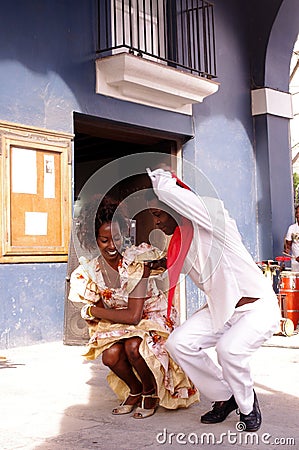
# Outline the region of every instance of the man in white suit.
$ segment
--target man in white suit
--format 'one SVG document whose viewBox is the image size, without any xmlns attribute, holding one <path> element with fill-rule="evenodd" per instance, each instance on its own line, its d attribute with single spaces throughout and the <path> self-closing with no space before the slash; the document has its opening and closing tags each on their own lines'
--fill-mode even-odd
<svg viewBox="0 0 299 450">
<path fill-rule="evenodd" d="M 234 220 L 229 217 L 228 213 L 219 199 L 201 197 L 185 188 L 170 171 L 159 169 L 152 171 L 148 169 L 155 196 L 147 202 L 154 219 L 156 226 L 170 236 L 179 228 L 184 229 L 183 221 L 192 225 L 192 237 L 184 239 L 184 230 L 180 242 L 182 248 L 188 246 L 184 251 L 183 272 L 188 273 L 195 284 L 206 294 L 207 304 L 171 333 L 167 342 L 168 351 L 202 393 L 213 402 L 212 409 L 201 417 L 201 422 L 207 424 L 222 422 L 234 410 L 240 410 L 240 419 L 246 431 L 257 431 L 261 425 L 261 415 L 257 398 L 253 385 L 249 364 L 251 355 L 278 329 L 281 316 L 276 295 L 268 282 L 244 246 Z M 206 350 L 215 346 L 219 365 L 215 363 Z M 182 262 L 178 256 L 177 262 L 179 266 Z M 172 249 L 169 253 L 173 261 Z"/>
</svg>

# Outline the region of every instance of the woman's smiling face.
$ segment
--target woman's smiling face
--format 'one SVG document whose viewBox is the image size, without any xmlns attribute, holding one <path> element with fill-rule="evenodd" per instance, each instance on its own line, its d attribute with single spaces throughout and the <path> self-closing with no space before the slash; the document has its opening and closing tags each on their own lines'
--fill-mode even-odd
<svg viewBox="0 0 299 450">
<path fill-rule="evenodd" d="M 121 250 L 122 244 L 122 238 L 120 228 L 118 222 L 109 222 L 107 223 L 103 223 L 100 227 L 98 231 L 97 238 L 97 243 L 102 255 L 108 262 L 112 262 L 118 258 Z"/>
</svg>

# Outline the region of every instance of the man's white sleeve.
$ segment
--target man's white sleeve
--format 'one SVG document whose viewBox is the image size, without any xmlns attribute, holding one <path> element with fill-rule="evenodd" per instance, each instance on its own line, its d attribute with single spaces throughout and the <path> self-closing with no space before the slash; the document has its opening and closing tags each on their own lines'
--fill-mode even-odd
<svg viewBox="0 0 299 450">
<path fill-rule="evenodd" d="M 199 197 L 194 193 L 177 185 L 175 178 L 172 178 L 170 172 L 166 172 L 161 169 L 158 169 L 152 172 L 148 172 L 153 184 L 153 188 L 159 200 L 169 206 L 181 215 L 196 223 L 206 230 L 212 231 L 215 226 L 215 218 L 224 220 L 225 213 L 224 212 L 223 204 L 220 200 L 206 197 Z"/>
</svg>

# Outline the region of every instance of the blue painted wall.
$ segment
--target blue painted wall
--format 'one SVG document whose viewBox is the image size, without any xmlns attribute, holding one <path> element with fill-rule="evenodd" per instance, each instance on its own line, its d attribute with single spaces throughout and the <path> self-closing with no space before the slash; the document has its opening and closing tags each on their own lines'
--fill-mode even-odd
<svg viewBox="0 0 299 450">
<path fill-rule="evenodd" d="M 159 111 L 153 112 L 151 108 L 103 97 L 95 94 L 95 79 L 96 17 L 94 0 L 42 0 L 17 0 L 10 2 L 2 2 L 0 15 L 2 24 L 0 28 L 0 120 L 67 132 L 73 132 L 73 112 L 79 112 L 109 119 L 190 135 L 192 134 L 192 123 L 190 117 Z M 10 347 L 45 341 L 61 339 L 63 335 L 64 287 L 67 264 L 4 264 L 0 266 L 0 348 Z"/>
<path fill-rule="evenodd" d="M 257 229 L 272 230 L 272 207 L 267 209 L 267 204 L 271 203 L 270 174 L 267 170 L 267 146 L 262 145 L 257 159 L 255 140 L 255 125 L 251 115 L 250 91 L 252 87 L 252 75 L 257 81 L 264 80 L 267 45 L 273 22 L 279 15 L 281 0 L 270 0 L 241 2 L 237 0 L 215 0 L 215 18 L 218 80 L 221 84 L 219 92 L 195 106 L 193 117 L 172 113 L 106 97 L 95 94 L 96 2 L 92 0 L 15 0 L 1 3 L 0 52 L 0 120 L 73 133 L 73 113 L 77 112 L 142 126 L 194 136 L 183 148 L 184 158 L 202 169 L 212 183 L 239 226 L 244 242 L 255 259 L 274 257 L 272 243 L 273 237 L 271 232 L 265 234 L 265 244 L 261 245 Z M 53 340 L 62 337 L 63 320 L 64 284 L 66 264 L 0 264 L 0 290 L 1 312 L 0 320 L 1 346 L 15 346 L 43 340 Z M 276 239 L 278 247 L 284 225 L 276 226 Z M 291 199 L 291 186 L 289 180 L 284 191 L 286 198 Z M 286 20 L 281 22 L 278 34 L 287 29 L 289 25 Z M 284 211 L 284 222 L 292 220 L 292 211 Z M 264 201 L 265 213 L 257 208 L 260 198 Z M 287 131 L 279 122 L 277 132 L 281 129 L 285 140 Z M 267 135 L 266 124 L 259 135 Z M 289 6 L 291 0 L 284 0 L 283 5 Z M 277 213 L 274 220 L 279 220 Z"/>
<path fill-rule="evenodd" d="M 217 63 L 217 71 L 221 85 L 217 94 L 210 97 L 201 104 L 194 107 L 195 139 L 186 146 L 185 151 L 186 158 L 193 161 L 210 179 L 232 216 L 236 219 L 245 243 L 254 258 L 258 259 L 258 252 L 256 230 L 256 177 L 255 158 L 253 138 L 253 126 L 251 114 L 250 83 L 250 68 L 249 49 L 245 33 L 248 26 L 247 17 L 239 11 L 239 5 L 235 2 L 215 2 L 216 19 L 215 23 L 216 33 Z"/>
<path fill-rule="evenodd" d="M 0 328 L 0 336 L 1 348 L 7 348 L 16 346 L 34 344 L 43 341 L 52 341 L 61 339 L 63 334 L 63 306 L 65 271 L 65 264 L 4 264 L 0 265 L 0 297 L 1 305 Z"/>
</svg>

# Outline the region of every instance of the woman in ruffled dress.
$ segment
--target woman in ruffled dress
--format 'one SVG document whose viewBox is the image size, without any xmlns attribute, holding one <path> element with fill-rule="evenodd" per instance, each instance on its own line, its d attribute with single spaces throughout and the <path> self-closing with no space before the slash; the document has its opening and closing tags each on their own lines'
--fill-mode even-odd
<svg viewBox="0 0 299 450">
<path fill-rule="evenodd" d="M 99 256 L 89 261 L 83 257 L 79 258 L 80 266 L 72 273 L 69 300 L 76 302 L 85 302 L 80 314 L 89 324 L 90 339 L 85 357 L 91 361 L 102 355 L 102 363 L 110 369 L 107 379 L 110 386 L 122 403 L 112 410 L 112 414 L 119 415 L 130 413 L 136 407 L 133 417 L 139 419 L 151 416 L 159 405 L 169 409 L 187 407 L 199 400 L 198 392 L 179 366 L 171 359 L 164 346 L 166 339 L 177 323 L 177 312 L 173 306 L 170 317 L 166 317 L 167 301 L 166 294 L 157 288 L 156 281 L 159 271 L 159 263 L 148 263 L 162 258 L 161 250 L 144 243 L 138 246 L 131 246 L 121 253 L 122 243 L 122 230 L 123 217 L 116 212 L 118 204 L 105 197 L 101 202 L 96 214 L 95 227 L 86 227 L 90 218 L 87 213 L 77 221 L 79 228 L 78 237 L 82 246 L 87 248 L 90 243 L 90 228 L 95 232 L 95 240 L 100 251 Z"/>
</svg>

